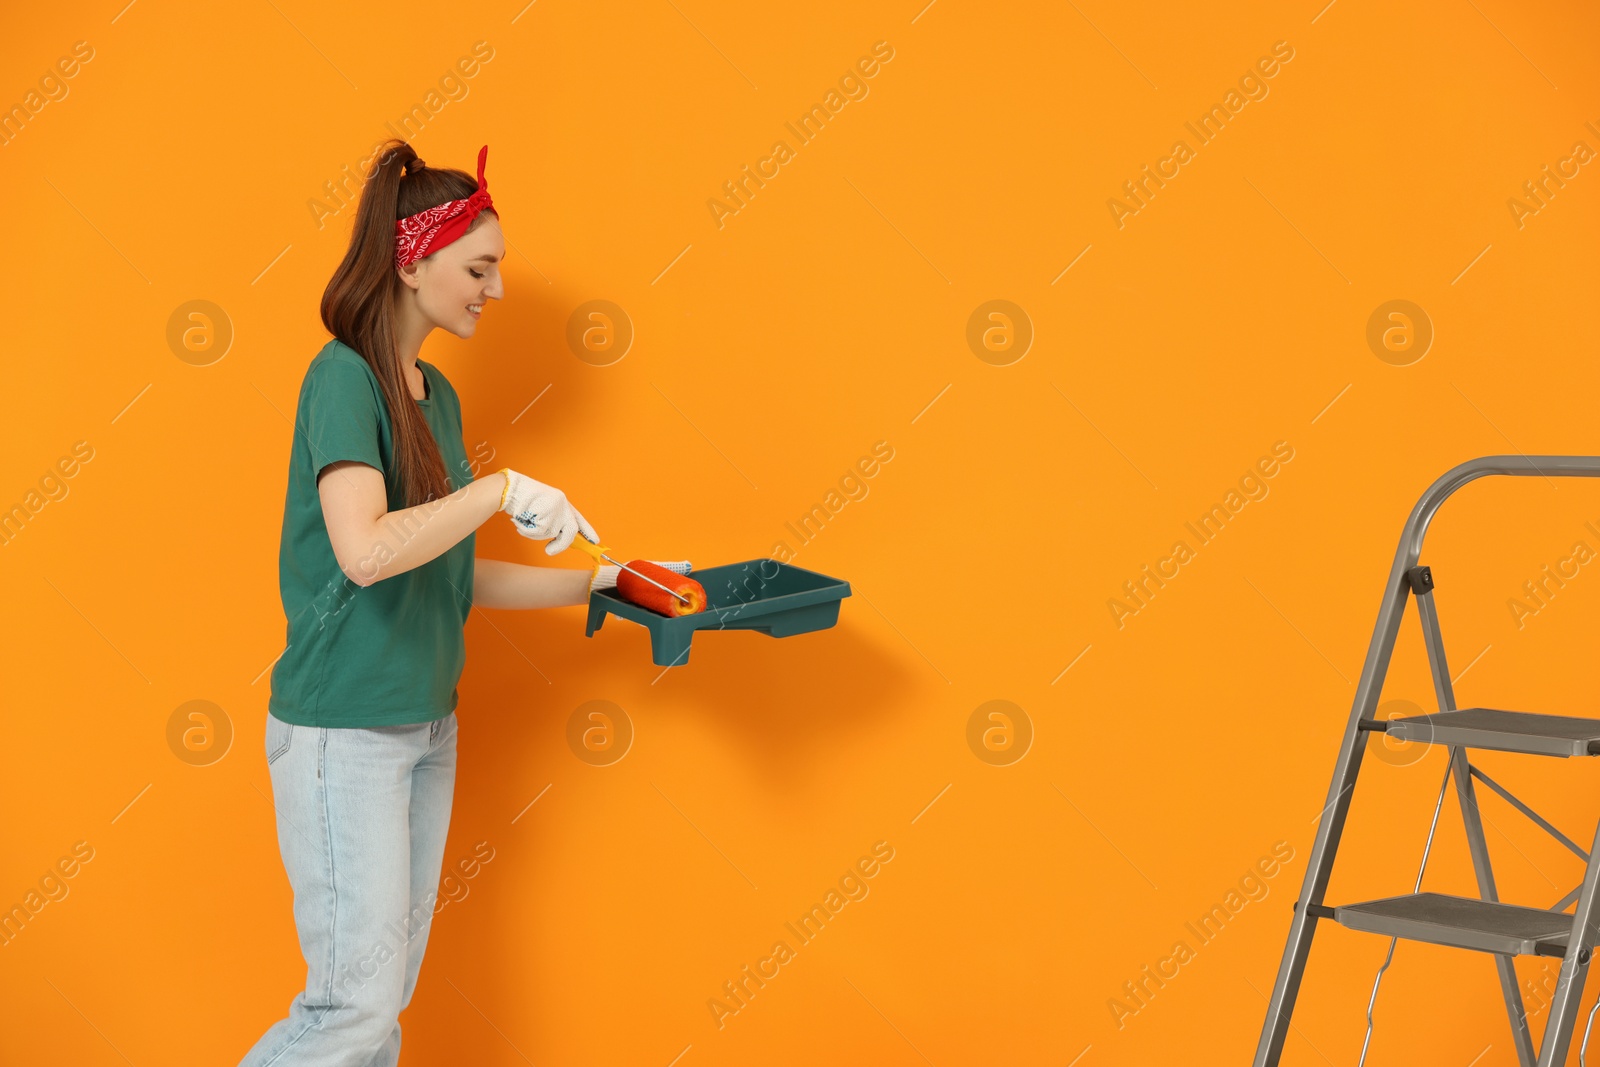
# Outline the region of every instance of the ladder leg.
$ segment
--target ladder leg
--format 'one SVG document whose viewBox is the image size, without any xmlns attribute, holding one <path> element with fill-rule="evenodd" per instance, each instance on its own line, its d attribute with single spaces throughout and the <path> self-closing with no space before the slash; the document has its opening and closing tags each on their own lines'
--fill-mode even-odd
<svg viewBox="0 0 1600 1067">
<path fill-rule="evenodd" d="M 1469 770 L 1466 750 L 1451 745 L 1450 757 L 1468 843 L 1482 900 L 1497 901 L 1498 897 L 1480 814 Z M 1519 1062 L 1525 1067 L 1534 1067 L 1535 1053 L 1512 957 L 1495 953 L 1495 961 Z"/>
<path fill-rule="evenodd" d="M 1565 1063 L 1575 1022 L 1579 1009 L 1591 955 L 1590 943 L 1594 941 L 1597 912 L 1597 888 L 1600 884 L 1600 825 L 1597 826 L 1589 862 L 1579 894 L 1566 955 L 1561 966 L 1557 986 L 1552 997 L 1550 1014 L 1544 1031 L 1538 1062 L 1539 1067 L 1560 1067 Z"/>
<path fill-rule="evenodd" d="M 1374 713 L 1386 675 L 1411 585 L 1406 573 L 1416 556 L 1403 542 L 1389 576 L 1325 804 L 1307 866 L 1253 1062 L 1253 1067 L 1278 1067 L 1318 919 L 1308 913 L 1308 906 L 1322 904 L 1367 743 L 1360 721 Z"/>
<path fill-rule="evenodd" d="M 1347 733 L 1330 791 L 1330 801 L 1323 815 L 1311 853 L 1299 898 L 1296 902 L 1287 941 L 1253 1063 L 1254 1067 L 1276 1067 L 1282 1052 L 1318 918 L 1307 913 L 1307 904 L 1321 904 L 1346 819 L 1367 738 L 1352 725 L 1353 738 Z"/>
<path fill-rule="evenodd" d="M 1467 750 L 1450 745 L 1449 756 L 1469 848 L 1482 900 L 1498 901 L 1497 891 L 1471 775 Z M 1453 683 L 1448 670 L 1430 572 L 1428 580 L 1414 585 L 1417 608 L 1440 711 L 1456 710 Z M 1535 1053 L 1512 957 L 1495 953 L 1495 962 L 1519 1063 L 1524 1067 L 1534 1067 Z"/>
</svg>

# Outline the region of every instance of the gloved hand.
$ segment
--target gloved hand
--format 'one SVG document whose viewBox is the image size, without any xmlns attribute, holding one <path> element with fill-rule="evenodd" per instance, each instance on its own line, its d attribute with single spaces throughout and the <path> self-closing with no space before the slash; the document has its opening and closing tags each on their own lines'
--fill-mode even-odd
<svg viewBox="0 0 1600 1067">
<path fill-rule="evenodd" d="M 590 586 L 591 593 L 598 589 L 615 587 L 620 568 L 614 565 L 601 565 L 592 576 Z M 649 561 L 681 575 L 689 573 L 692 569 L 690 561 L 665 562 L 664 561 Z"/>
<path fill-rule="evenodd" d="M 507 475 L 508 482 L 499 509 L 508 513 L 519 533 L 531 539 L 552 541 L 545 550 L 548 555 L 555 555 L 569 547 L 580 531 L 598 543 L 599 538 L 593 527 L 570 503 L 562 491 L 519 473 L 507 467 L 500 470 Z"/>
</svg>

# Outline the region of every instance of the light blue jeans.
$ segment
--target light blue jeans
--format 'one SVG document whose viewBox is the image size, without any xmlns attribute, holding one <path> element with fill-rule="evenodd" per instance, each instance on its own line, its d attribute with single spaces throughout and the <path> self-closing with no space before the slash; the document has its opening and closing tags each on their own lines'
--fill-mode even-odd
<svg viewBox="0 0 1600 1067">
<path fill-rule="evenodd" d="M 376 728 L 333 728 L 292 725 L 268 714 L 265 734 L 280 850 L 293 893 L 298 940 L 308 969 L 305 989 L 293 996 L 287 1017 L 273 1024 L 241 1061 L 240 1067 L 396 1067 L 402 1038 L 397 1017 L 411 999 L 433 918 L 453 797 L 456 762 L 457 720 L 454 712 L 432 722 Z"/>
</svg>

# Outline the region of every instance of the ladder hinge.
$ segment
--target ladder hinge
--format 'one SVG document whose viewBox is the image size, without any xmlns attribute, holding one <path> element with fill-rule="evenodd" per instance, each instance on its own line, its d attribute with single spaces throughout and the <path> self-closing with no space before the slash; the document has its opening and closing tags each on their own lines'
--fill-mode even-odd
<svg viewBox="0 0 1600 1067">
<path fill-rule="evenodd" d="M 1414 594 L 1420 596 L 1430 593 L 1433 588 L 1433 581 L 1430 567 L 1420 565 L 1410 569 L 1406 573 L 1407 580 Z"/>
</svg>

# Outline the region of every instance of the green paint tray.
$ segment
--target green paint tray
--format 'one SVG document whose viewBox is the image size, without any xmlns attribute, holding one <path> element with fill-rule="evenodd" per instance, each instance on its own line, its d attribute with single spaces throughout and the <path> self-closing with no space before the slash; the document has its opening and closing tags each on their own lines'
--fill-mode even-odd
<svg viewBox="0 0 1600 1067">
<path fill-rule="evenodd" d="M 662 667 L 687 663 L 692 635 L 701 630 L 754 630 L 779 638 L 829 628 L 837 622 L 842 599 L 851 595 L 849 582 L 767 558 L 691 571 L 688 576 L 702 584 L 709 602 L 705 611 L 680 617 L 667 617 L 624 600 L 614 588 L 595 590 L 590 596 L 586 636 L 592 636 L 610 614 L 636 622 L 650 632 L 653 662 Z"/>
</svg>

